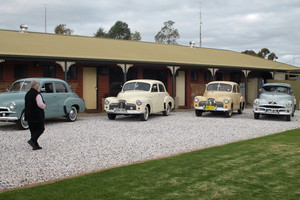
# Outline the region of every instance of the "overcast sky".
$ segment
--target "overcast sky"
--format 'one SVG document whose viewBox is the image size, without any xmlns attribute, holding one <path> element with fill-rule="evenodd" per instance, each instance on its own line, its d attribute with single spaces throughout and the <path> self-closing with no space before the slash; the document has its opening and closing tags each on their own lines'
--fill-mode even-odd
<svg viewBox="0 0 300 200">
<path fill-rule="evenodd" d="M 33 0 L 0 0 L 0 29 L 19 30 L 20 23 L 29 25 L 29 31 L 53 33 L 56 26 L 60 24 L 66 24 L 66 27 L 74 30 L 74 35 L 93 36 L 101 26 L 107 31 L 114 25 L 116 21 L 122 21 L 127 23 L 132 32 L 137 31 L 141 33 L 142 41 L 155 42 L 154 37 L 161 29 L 164 22 L 171 20 L 175 22 L 174 27 L 179 31 L 180 37 L 177 42 L 181 45 L 187 45 L 191 41 L 195 41 L 197 47 L 199 46 L 200 36 L 200 8 L 201 6 L 202 36 L 202 47 L 222 49 L 226 49 L 239 52 L 246 50 L 253 50 L 257 52 L 262 48 L 267 48 L 279 57 L 277 61 L 294 65 L 300 66 L 300 0 L 152 0 L 150 1 L 140 0 L 43 0 L 39 1 Z M 45 15 L 47 20 L 45 24 Z"/>
</svg>

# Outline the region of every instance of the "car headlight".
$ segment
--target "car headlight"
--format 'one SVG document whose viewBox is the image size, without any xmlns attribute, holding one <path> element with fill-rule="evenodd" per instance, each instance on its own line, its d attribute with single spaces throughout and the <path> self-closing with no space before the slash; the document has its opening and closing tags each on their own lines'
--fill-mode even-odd
<svg viewBox="0 0 300 200">
<path fill-rule="evenodd" d="M 254 103 L 254 105 L 258 106 L 260 103 L 261 102 L 257 99 L 255 99 L 253 103 Z"/>
<path fill-rule="evenodd" d="M 199 102 L 199 98 L 197 97 L 195 97 L 194 100 L 194 102 Z"/>
<path fill-rule="evenodd" d="M 142 101 L 140 100 L 136 100 L 136 104 L 139 106 L 143 105 L 142 104 Z"/>
<path fill-rule="evenodd" d="M 228 104 L 229 103 L 229 99 L 226 98 L 222 101 L 226 104 Z"/>
<path fill-rule="evenodd" d="M 11 102 L 8 106 L 10 110 L 15 110 L 16 108 L 16 103 L 15 102 Z"/>
<path fill-rule="evenodd" d="M 105 98 L 104 104 L 107 105 L 109 104 L 109 101 L 106 99 Z"/>
<path fill-rule="evenodd" d="M 292 101 L 287 101 L 286 103 L 286 107 L 290 107 L 288 108 L 292 107 L 293 104 Z"/>
</svg>

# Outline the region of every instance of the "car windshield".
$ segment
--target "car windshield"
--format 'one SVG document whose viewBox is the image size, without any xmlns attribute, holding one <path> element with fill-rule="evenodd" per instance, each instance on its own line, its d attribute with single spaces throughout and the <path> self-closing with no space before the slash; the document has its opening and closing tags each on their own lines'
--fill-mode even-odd
<svg viewBox="0 0 300 200">
<path fill-rule="evenodd" d="M 290 88 L 282 86 L 277 86 L 271 85 L 269 86 L 263 86 L 263 91 L 267 92 L 271 92 L 282 93 L 289 94 L 290 92 Z"/>
<path fill-rule="evenodd" d="M 150 87 L 150 84 L 149 83 L 139 82 L 131 82 L 126 84 L 125 84 L 123 88 L 123 92 L 124 91 L 136 90 L 149 91 Z"/>
<path fill-rule="evenodd" d="M 207 87 L 207 91 L 224 91 L 231 92 L 232 88 L 232 86 L 228 84 L 222 83 L 212 83 L 214 84 L 209 84 Z"/>
<path fill-rule="evenodd" d="M 28 91 L 31 87 L 30 81 L 18 81 L 20 82 L 15 82 L 11 87 L 9 91 Z"/>
</svg>

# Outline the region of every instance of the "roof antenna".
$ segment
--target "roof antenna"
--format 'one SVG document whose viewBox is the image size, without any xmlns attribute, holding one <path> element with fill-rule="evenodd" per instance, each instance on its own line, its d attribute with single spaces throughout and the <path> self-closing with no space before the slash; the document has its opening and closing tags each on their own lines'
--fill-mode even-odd
<svg viewBox="0 0 300 200">
<path fill-rule="evenodd" d="M 45 33 L 47 33 L 47 4 L 45 4 Z"/>
<path fill-rule="evenodd" d="M 199 23 L 200 27 L 199 41 L 199 46 L 202 47 L 202 23 L 201 14 L 202 16 L 201 9 L 201 1 L 199 2 L 200 4 L 200 25 Z"/>
</svg>

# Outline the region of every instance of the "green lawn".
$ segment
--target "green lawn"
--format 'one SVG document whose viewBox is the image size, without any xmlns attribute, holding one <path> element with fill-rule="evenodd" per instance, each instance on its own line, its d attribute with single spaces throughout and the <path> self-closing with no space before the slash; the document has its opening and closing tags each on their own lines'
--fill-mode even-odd
<svg viewBox="0 0 300 200">
<path fill-rule="evenodd" d="M 62 180 L 52 183 L 29 188 L 13 190 L 0 193 L 0 199 L 7 200 L 75 200 L 80 199 L 84 200 L 107 199 L 119 200 L 134 199 L 162 200 L 167 199 L 174 200 L 178 199 L 182 200 L 211 199 L 264 199 L 262 200 L 283 199 L 300 199 L 300 129 L 297 129 L 265 137 L 239 142 L 217 147 L 205 149 L 172 157 L 118 168 L 111 169 L 74 178 Z"/>
</svg>

